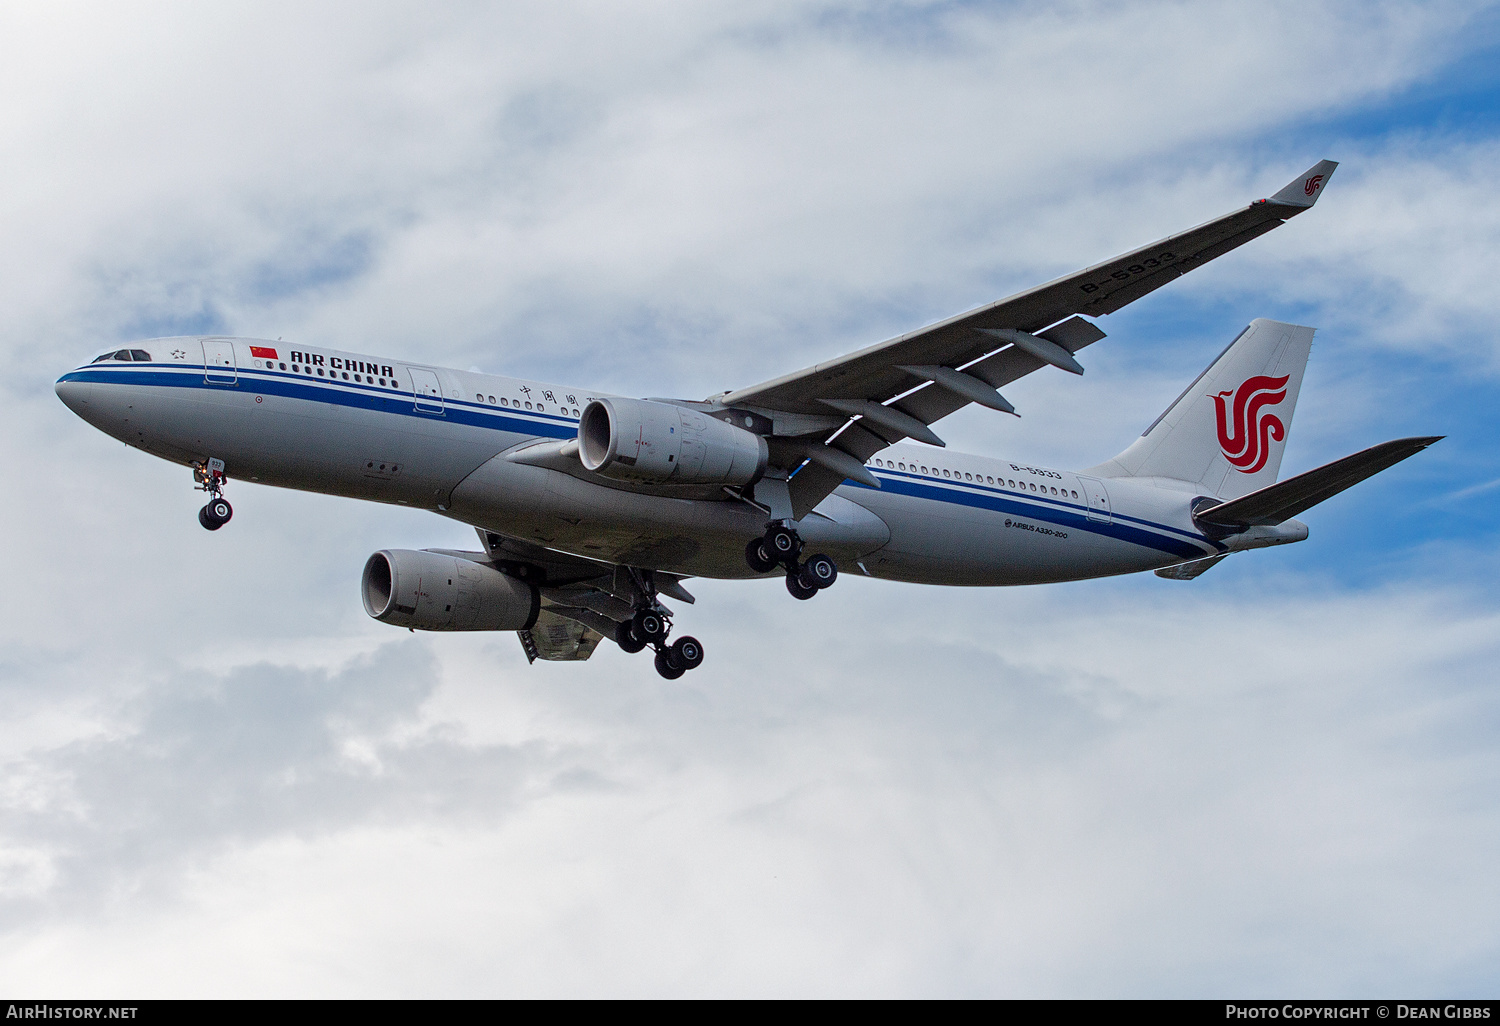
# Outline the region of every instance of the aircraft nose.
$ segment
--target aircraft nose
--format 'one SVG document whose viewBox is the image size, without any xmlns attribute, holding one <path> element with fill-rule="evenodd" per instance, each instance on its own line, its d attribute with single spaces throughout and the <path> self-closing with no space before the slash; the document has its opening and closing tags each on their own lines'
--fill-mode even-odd
<svg viewBox="0 0 1500 1026">
<path fill-rule="evenodd" d="M 63 376 L 55 383 L 55 392 L 64 404 L 76 413 L 82 416 L 88 405 L 92 387 L 90 383 L 74 379 L 71 373 Z"/>
</svg>

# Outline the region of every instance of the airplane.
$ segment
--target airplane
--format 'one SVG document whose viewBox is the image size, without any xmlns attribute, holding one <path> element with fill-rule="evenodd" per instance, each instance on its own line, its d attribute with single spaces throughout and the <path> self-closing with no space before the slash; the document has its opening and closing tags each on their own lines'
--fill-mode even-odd
<svg viewBox="0 0 1500 1026">
<path fill-rule="evenodd" d="M 79 417 L 126 444 L 190 468 L 208 499 L 198 518 L 212 532 L 232 518 L 224 487 L 235 479 L 426 509 L 476 528 L 483 551 L 383 549 L 368 557 L 360 581 L 364 608 L 376 620 L 416 631 L 517 631 L 528 660 L 586 660 L 606 637 L 628 653 L 652 648 L 658 673 L 673 680 L 704 662 L 703 645 L 688 635 L 671 640 L 673 612 L 661 599 L 693 603 L 684 579 L 784 577 L 790 595 L 806 601 L 848 574 L 933 585 L 990 586 L 1061 582 L 1152 570 L 1166 579 L 1192 580 L 1233 553 L 1301 541 L 1309 535 L 1297 514 L 1440 440 L 1438 435 L 1389 441 L 1287 480 L 1276 480 L 1315 329 L 1266 319 L 1253 320 L 1126 450 L 1078 472 L 948 450 L 930 425 L 971 403 L 1015 415 L 999 388 L 1045 368 L 1081 375 L 1077 353 L 1106 336 L 1094 322 L 1313 207 L 1337 165 L 1325 159 L 1270 197 L 1102 263 L 877 345 L 774 379 L 697 401 L 627 396 L 297 344 L 212 335 L 162 338 L 116 346 L 60 377 L 55 392 Z"/>
</svg>

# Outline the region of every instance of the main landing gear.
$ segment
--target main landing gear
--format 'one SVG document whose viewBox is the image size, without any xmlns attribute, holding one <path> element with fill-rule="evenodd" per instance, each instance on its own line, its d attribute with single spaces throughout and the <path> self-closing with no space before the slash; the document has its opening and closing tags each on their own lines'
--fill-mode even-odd
<svg viewBox="0 0 1500 1026">
<path fill-rule="evenodd" d="M 201 525 L 207 530 L 216 531 L 231 519 L 233 511 L 229 502 L 223 498 L 222 493 L 227 480 L 224 470 L 225 465 L 221 459 L 212 458 L 205 464 L 196 462 L 192 464 L 196 489 L 210 493 L 210 501 L 199 510 L 198 518 Z"/>
<path fill-rule="evenodd" d="M 778 522 L 769 525 L 763 537 L 751 541 L 746 548 L 746 562 L 756 573 L 767 573 L 779 566 L 786 569 L 786 586 L 791 595 L 800 600 L 810 599 L 819 591 L 831 586 L 838 577 L 837 564 L 825 554 L 815 554 L 799 562 L 803 544 L 799 534 L 787 524 Z"/>
<path fill-rule="evenodd" d="M 655 592 L 646 575 L 642 574 L 637 581 L 638 589 L 642 597 L 631 619 L 620 622 L 616 626 L 614 639 L 623 651 L 630 653 L 640 652 L 649 645 L 655 650 L 655 666 L 661 677 L 671 680 L 681 677 L 684 673 L 701 665 L 704 658 L 704 649 L 695 637 L 684 636 L 671 643 L 667 640 L 672 626 L 667 613 L 657 600 Z"/>
</svg>

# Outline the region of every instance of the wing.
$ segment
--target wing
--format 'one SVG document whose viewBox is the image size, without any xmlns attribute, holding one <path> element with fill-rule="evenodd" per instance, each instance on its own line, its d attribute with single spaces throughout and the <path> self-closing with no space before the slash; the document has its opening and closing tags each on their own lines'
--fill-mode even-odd
<svg viewBox="0 0 1500 1026">
<path fill-rule="evenodd" d="M 1075 373 L 1083 373 L 1073 354 L 1106 335 L 1085 318 L 1111 313 L 1201 265 L 1269 231 L 1314 204 L 1337 164 L 1325 159 L 1274 195 L 1201 225 L 1021 293 L 866 349 L 764 383 L 715 397 L 716 405 L 766 411 L 778 425 L 772 452 L 773 464 L 791 473 L 790 494 L 794 517 L 801 517 L 847 478 L 862 480 L 860 473 L 869 456 L 906 437 L 942 446 L 943 441 L 927 426 L 974 401 L 1005 413 L 1015 411 L 996 389 L 1050 364 Z"/>
</svg>

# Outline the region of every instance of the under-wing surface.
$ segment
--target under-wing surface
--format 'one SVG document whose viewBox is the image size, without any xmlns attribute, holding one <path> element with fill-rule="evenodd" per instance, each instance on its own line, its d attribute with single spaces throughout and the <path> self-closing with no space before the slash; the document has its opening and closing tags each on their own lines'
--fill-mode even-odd
<svg viewBox="0 0 1500 1026">
<path fill-rule="evenodd" d="M 686 579 L 782 576 L 792 597 L 808 600 L 844 575 L 966 586 L 1057 582 L 1151 570 L 1168 579 L 1191 580 L 1236 551 L 1300 541 L 1308 535 L 1297 514 L 1437 441 L 1431 436 L 1390 441 L 1288 480 L 1277 481 L 1314 329 L 1261 318 L 1252 322 L 1138 439 L 1114 458 L 1078 472 L 947 450 L 933 425 L 968 404 L 1015 414 L 1002 388 L 1045 368 L 1081 375 L 1080 351 L 1106 337 L 1095 321 L 1312 208 L 1337 166 L 1324 160 L 1270 197 L 1094 266 L 911 333 L 774 379 L 695 401 L 617 396 L 575 387 L 391 360 L 358 353 L 215 335 L 155 339 L 110 349 L 58 379 L 56 392 L 81 418 L 134 447 L 189 467 L 209 498 L 198 519 L 216 531 L 232 517 L 224 486 L 232 478 L 427 509 L 475 527 L 480 550 L 380 550 L 365 565 L 360 592 L 368 614 L 390 625 L 432 631 L 516 631 L 529 660 L 586 660 L 606 638 L 629 652 L 653 649 L 657 670 L 671 679 L 701 664 L 704 647 L 693 637 L 672 637 L 672 603 L 693 603 Z"/>
</svg>

